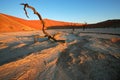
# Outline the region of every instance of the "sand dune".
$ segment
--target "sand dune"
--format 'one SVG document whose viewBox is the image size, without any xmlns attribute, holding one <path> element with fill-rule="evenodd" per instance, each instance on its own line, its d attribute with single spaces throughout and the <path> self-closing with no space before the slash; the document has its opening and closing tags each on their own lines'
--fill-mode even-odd
<svg viewBox="0 0 120 80">
<path fill-rule="evenodd" d="M 5 32 L 18 31 L 26 31 L 35 30 L 35 29 L 27 26 L 23 24 L 22 24 L 19 22 L 8 17 L 4 15 L 0 14 L 0 32 Z"/>
<path fill-rule="evenodd" d="M 17 31 L 27 31 L 36 30 L 40 30 L 42 29 L 42 25 L 40 21 L 38 20 L 27 20 L 20 18 L 5 14 L 0 13 L 0 32 L 4 32 Z M 102 28 L 108 28 L 113 27 L 111 28 L 116 28 L 120 27 L 120 21 L 119 19 L 109 20 L 93 24 L 86 24 L 86 25 L 83 23 L 77 23 L 69 22 L 59 21 L 48 19 L 44 19 L 45 25 L 46 28 L 49 29 L 54 29 L 52 28 L 56 29 L 67 28 L 65 29 L 72 28 L 83 28 L 85 26 L 87 28 L 99 28 L 97 27 Z"/>
<path fill-rule="evenodd" d="M 6 14 L 2 14 L 1 12 L 0 17 L 0 32 L 4 32 L 17 31 L 26 31 L 37 30 L 41 30 L 42 29 L 42 25 L 40 21 L 41 20 L 26 20 L 12 16 Z M 73 24 L 78 25 L 79 25 L 81 24 L 72 23 L 68 22 L 58 21 L 48 19 L 44 19 L 45 25 L 47 29 L 47 27 L 56 26 L 63 26 L 72 25 L 70 24 L 75 25 Z"/>
</svg>

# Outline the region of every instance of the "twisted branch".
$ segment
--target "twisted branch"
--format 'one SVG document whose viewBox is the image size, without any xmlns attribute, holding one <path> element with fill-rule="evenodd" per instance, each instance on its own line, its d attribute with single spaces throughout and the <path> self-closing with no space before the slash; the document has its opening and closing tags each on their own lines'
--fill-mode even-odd
<svg viewBox="0 0 120 80">
<path fill-rule="evenodd" d="M 52 36 L 48 33 L 45 31 L 45 24 L 40 14 L 36 11 L 34 7 L 30 6 L 26 3 L 27 4 L 22 3 L 20 4 L 24 6 L 24 10 L 27 17 L 29 18 L 28 14 L 27 13 L 26 8 L 29 8 L 33 10 L 34 14 L 36 14 L 39 18 L 42 23 L 42 27 L 43 25 L 42 30 L 45 35 L 44 37 L 48 37 L 48 39 L 51 39 L 57 42 L 66 42 L 63 40 L 57 40 L 53 37 L 55 36 Z"/>
</svg>

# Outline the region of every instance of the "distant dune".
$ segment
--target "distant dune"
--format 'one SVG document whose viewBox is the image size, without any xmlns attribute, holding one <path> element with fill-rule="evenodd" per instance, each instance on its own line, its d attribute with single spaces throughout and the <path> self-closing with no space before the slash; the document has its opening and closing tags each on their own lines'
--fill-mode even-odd
<svg viewBox="0 0 120 80">
<path fill-rule="evenodd" d="M 100 27 L 101 29 L 101 27 L 105 28 L 112 27 L 113 28 L 120 27 L 120 19 L 115 19 L 111 20 L 108 20 L 100 22 L 93 24 L 86 25 L 89 27 L 94 27 L 92 28 L 96 27 Z"/>
<path fill-rule="evenodd" d="M 1 12 L 0 17 L 0 32 L 4 32 L 17 31 L 26 31 L 37 30 L 41 30 L 42 29 L 42 25 L 40 21 L 41 20 L 27 20 L 19 18 L 5 14 L 2 14 Z M 47 27 L 56 26 L 60 26 L 75 25 L 82 25 L 80 24 L 67 22 L 59 21 L 52 20 L 48 19 L 44 19 L 45 25 Z"/>
</svg>

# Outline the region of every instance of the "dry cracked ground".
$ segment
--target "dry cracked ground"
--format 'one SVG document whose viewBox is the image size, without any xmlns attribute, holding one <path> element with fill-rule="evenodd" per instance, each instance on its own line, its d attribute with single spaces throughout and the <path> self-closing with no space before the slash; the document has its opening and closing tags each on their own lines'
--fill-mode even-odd
<svg viewBox="0 0 120 80">
<path fill-rule="evenodd" d="M 110 39 L 113 37 L 119 37 L 119 36 L 103 34 L 88 34 L 77 32 L 72 33 L 63 31 L 63 32 L 58 33 L 61 34 L 55 38 L 67 40 L 66 41 L 66 43 L 59 43 L 51 41 L 45 39 L 43 40 L 39 39 L 39 41 L 35 43 L 34 42 L 33 36 L 41 33 L 37 31 L 36 32 L 32 31 L 34 32 L 24 32 L 4 33 L 0 34 L 0 80 L 120 80 L 120 75 L 119 77 L 120 71 L 120 43 L 112 43 Z"/>
</svg>

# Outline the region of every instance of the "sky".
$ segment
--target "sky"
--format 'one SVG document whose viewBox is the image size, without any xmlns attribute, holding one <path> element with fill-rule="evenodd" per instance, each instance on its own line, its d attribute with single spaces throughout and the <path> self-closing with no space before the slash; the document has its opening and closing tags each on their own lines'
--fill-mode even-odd
<svg viewBox="0 0 120 80">
<path fill-rule="evenodd" d="M 120 0 L 0 0 L 0 13 L 8 14 L 14 16 L 25 19 L 29 20 L 40 19 L 35 15 L 33 14 L 32 10 L 28 9 L 27 8 L 28 14 L 30 18 L 28 19 L 24 13 L 23 6 L 19 4 L 22 3 L 27 3 L 31 6 L 32 6 L 40 13 L 43 18 L 51 19 L 61 21 L 69 22 L 86 23 L 95 23 L 111 19 L 120 19 Z"/>
</svg>

